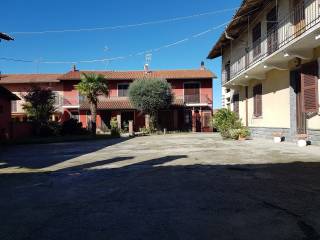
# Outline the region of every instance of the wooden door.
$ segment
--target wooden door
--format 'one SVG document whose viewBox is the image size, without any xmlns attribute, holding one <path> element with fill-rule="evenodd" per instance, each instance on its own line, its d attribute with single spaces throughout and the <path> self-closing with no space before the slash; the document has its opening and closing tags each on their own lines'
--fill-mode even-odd
<svg viewBox="0 0 320 240">
<path fill-rule="evenodd" d="M 297 37 L 301 35 L 305 30 L 306 25 L 305 20 L 305 7 L 304 0 L 293 0 L 293 22 L 292 20 L 294 27 L 294 36 Z"/>
<path fill-rule="evenodd" d="M 199 111 L 195 111 L 195 122 L 196 132 L 201 132 L 202 130 L 201 115 Z"/>
<path fill-rule="evenodd" d="M 277 7 L 274 7 L 267 15 L 267 33 L 268 49 L 268 53 L 269 55 L 276 51 L 278 48 L 278 22 L 277 11 Z"/>
</svg>

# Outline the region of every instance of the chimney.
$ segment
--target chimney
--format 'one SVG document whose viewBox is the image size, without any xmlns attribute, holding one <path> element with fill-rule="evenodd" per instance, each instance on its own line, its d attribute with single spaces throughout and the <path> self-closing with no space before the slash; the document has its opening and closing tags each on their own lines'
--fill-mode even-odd
<svg viewBox="0 0 320 240">
<path fill-rule="evenodd" d="M 205 68 L 206 70 L 205 65 L 204 61 L 201 61 L 200 70 L 205 70 Z"/>
<path fill-rule="evenodd" d="M 149 71 L 149 66 L 150 65 L 146 64 L 145 63 L 144 68 L 145 73 L 148 73 Z"/>
<path fill-rule="evenodd" d="M 72 71 L 75 72 L 77 71 L 75 63 L 72 67 Z"/>
</svg>

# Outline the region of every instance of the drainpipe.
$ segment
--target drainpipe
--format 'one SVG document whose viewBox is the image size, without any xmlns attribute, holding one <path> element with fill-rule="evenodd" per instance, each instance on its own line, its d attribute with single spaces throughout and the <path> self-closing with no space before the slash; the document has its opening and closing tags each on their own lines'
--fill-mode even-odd
<svg viewBox="0 0 320 240">
<path fill-rule="evenodd" d="M 249 125 L 248 116 L 248 86 L 246 86 L 245 89 L 245 106 L 246 120 L 246 127 L 250 126 Z"/>
</svg>

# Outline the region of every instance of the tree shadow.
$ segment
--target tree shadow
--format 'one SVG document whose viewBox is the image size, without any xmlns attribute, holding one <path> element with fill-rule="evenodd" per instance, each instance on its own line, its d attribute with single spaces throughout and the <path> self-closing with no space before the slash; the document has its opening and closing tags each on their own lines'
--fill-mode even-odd
<svg viewBox="0 0 320 240">
<path fill-rule="evenodd" d="M 52 173 L 9 174 L 0 176 L 1 206 L 0 219 L 6 220 L 0 223 L 0 239 L 157 239 L 261 239 L 319 239 L 320 225 L 320 192 L 319 163 L 304 163 L 237 165 L 196 165 L 179 166 L 175 161 L 189 156 L 183 155 L 170 155 L 112 169 L 104 168 L 94 169 L 103 165 L 133 159 L 130 157 L 109 159 L 62 170 Z"/>
<path fill-rule="evenodd" d="M 113 139 L 102 140 L 92 141 L 75 142 L 59 143 L 46 144 L 28 145 L 19 145 L 10 147 L 5 151 L 0 152 L 0 168 L 17 167 L 23 167 L 31 169 L 39 169 L 49 167 L 80 156 L 99 151 L 100 150 L 123 142 L 129 140 L 129 138 L 117 138 Z"/>
</svg>

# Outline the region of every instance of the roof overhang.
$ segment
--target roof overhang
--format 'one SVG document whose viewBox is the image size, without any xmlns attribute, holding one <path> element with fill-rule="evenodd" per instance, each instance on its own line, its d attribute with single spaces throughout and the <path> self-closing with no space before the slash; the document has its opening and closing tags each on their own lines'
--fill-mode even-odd
<svg viewBox="0 0 320 240">
<path fill-rule="evenodd" d="M 0 97 L 3 98 L 10 100 L 20 100 L 20 98 L 7 89 L 1 86 L 0 87 Z"/>
<path fill-rule="evenodd" d="M 225 30 L 210 52 L 207 58 L 212 59 L 222 56 L 222 49 L 230 44 L 230 38 L 236 39 L 240 36 L 243 31 L 247 26 L 248 22 L 248 17 L 251 22 L 257 15 L 258 15 L 261 9 L 262 9 L 273 0 L 243 0 L 241 5 Z"/>
</svg>

